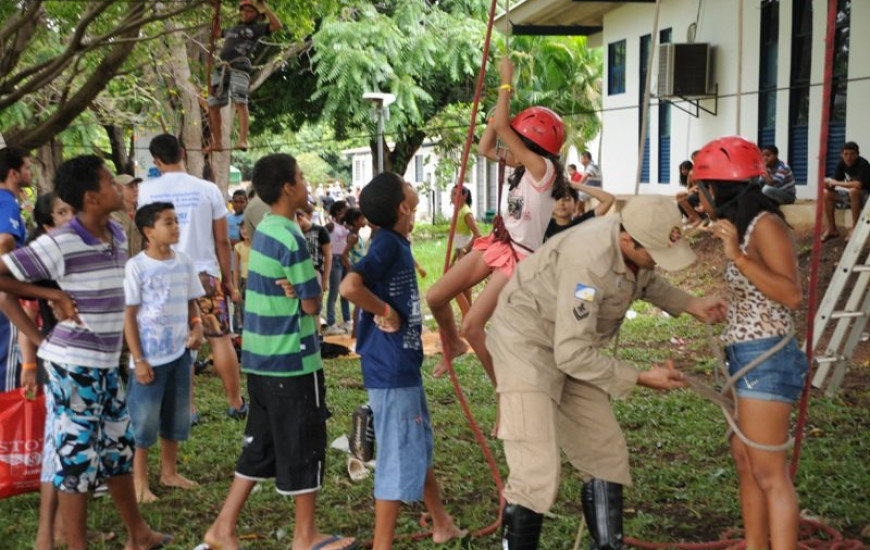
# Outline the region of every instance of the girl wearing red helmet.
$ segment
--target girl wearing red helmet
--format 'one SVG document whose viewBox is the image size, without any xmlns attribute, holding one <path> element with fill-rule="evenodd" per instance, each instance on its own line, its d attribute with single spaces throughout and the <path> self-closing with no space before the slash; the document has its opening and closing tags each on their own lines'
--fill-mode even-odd
<svg viewBox="0 0 870 550">
<path fill-rule="evenodd" d="M 738 475 L 747 549 L 793 550 L 797 545 L 799 514 L 796 494 L 786 466 L 787 450 L 771 450 L 789 441 L 789 423 L 792 406 L 800 398 L 808 366 L 807 359 L 794 338 L 793 311 L 801 305 L 803 298 L 792 234 L 777 203 L 763 194 L 760 183 L 765 167 L 758 146 L 739 137 L 727 137 L 710 142 L 697 155 L 693 176 L 701 188 L 701 204 L 711 217 L 719 218 L 709 229 L 723 244 L 728 263 L 724 274 L 731 290 L 726 329 L 722 335 L 731 376 L 770 351 L 769 356 L 736 381 L 738 426 L 749 441 L 769 447 L 765 449 L 744 443 L 739 437 L 731 437 L 731 449 Z"/>
<path fill-rule="evenodd" d="M 485 326 L 494 311 L 500 291 L 508 281 L 517 262 L 535 251 L 541 244 L 555 204 L 554 196 L 568 185 L 558 156 L 564 141 L 564 125 L 557 113 L 542 107 L 530 107 L 509 120 L 511 86 L 514 68 L 509 58 L 504 57 L 499 68 L 501 79 L 495 111 L 479 142 L 479 153 L 492 160 L 498 160 L 497 140 L 507 148 L 506 165 L 514 169 L 509 179 L 508 210 L 502 222 L 511 239 L 501 239 L 493 235 L 476 240 L 471 252 L 464 257 L 429 290 L 426 301 L 446 339 L 445 357 L 452 359 L 466 352 L 468 348 L 456 327 L 450 302 L 463 291 L 489 277 L 489 281 L 462 321 L 461 333 L 474 350 L 491 380 L 495 384 L 492 361 L 485 344 Z M 447 371 L 445 359 L 435 367 L 434 375 L 439 376 Z"/>
</svg>

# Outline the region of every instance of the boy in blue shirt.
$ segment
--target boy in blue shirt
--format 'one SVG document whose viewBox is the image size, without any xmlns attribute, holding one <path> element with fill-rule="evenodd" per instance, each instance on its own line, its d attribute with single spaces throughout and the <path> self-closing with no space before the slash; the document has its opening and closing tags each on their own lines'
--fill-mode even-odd
<svg viewBox="0 0 870 550">
<path fill-rule="evenodd" d="M 432 465 L 434 440 L 421 375 L 423 355 L 421 334 L 422 322 L 419 291 L 408 236 L 413 227 L 414 215 L 419 199 L 413 188 L 396 174 L 384 173 L 374 178 L 361 192 L 359 200 L 362 212 L 369 221 L 380 228 L 373 236 L 367 255 L 355 265 L 340 285 L 340 294 L 363 310 L 358 328 L 357 351 L 360 355 L 364 381 L 373 413 L 378 451 L 375 479 L 375 527 L 373 550 L 391 549 L 401 503 L 423 499 L 432 519 L 434 543 L 441 543 L 466 536 L 467 531 L 458 529 L 444 508 Z"/>
</svg>

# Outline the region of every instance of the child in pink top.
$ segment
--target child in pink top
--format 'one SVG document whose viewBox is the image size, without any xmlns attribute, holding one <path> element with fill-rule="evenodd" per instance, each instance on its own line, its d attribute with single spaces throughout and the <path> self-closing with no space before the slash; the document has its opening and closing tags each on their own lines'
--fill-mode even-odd
<svg viewBox="0 0 870 550">
<path fill-rule="evenodd" d="M 479 153 L 492 160 L 498 160 L 497 139 L 507 148 L 506 165 L 514 169 L 510 177 L 504 226 L 510 236 L 510 244 L 492 235 L 475 241 L 472 252 L 464 257 L 427 292 L 428 305 L 446 339 L 443 360 L 437 365 L 433 374 L 439 376 L 446 372 L 446 358 L 452 359 L 466 353 L 468 348 L 456 327 L 450 302 L 463 291 L 489 277 L 489 281 L 462 321 L 461 333 L 475 351 L 491 381 L 495 384 L 492 361 L 485 344 L 485 326 L 494 311 L 500 292 L 509 279 L 517 262 L 535 251 L 541 244 L 555 204 L 553 196 L 556 190 L 568 186 L 558 154 L 564 141 L 564 128 L 560 116 L 544 107 L 530 107 L 508 121 L 513 64 L 505 57 L 500 64 L 501 83 L 496 109 L 479 142 Z"/>
</svg>

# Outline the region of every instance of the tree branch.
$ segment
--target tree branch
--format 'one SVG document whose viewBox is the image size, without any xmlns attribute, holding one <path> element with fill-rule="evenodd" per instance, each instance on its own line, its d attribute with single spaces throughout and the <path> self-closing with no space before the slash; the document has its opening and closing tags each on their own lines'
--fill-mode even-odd
<svg viewBox="0 0 870 550">
<path fill-rule="evenodd" d="M 26 95 L 40 88 L 55 78 L 69 63 L 76 54 L 87 29 L 92 22 L 113 3 L 109 0 L 104 0 L 101 4 L 95 5 L 84 14 L 77 25 L 70 40 L 69 46 L 63 53 L 55 58 L 25 83 L 16 86 L 16 83 L 20 83 L 24 80 L 26 72 L 10 76 L 4 80 L 0 80 L 0 93 L 10 88 L 14 91 L 4 96 L 0 96 L 0 113 Z"/>
<path fill-rule="evenodd" d="M 6 21 L 0 29 L 0 74 L 8 74 L 18 63 L 21 55 L 30 41 L 37 27 L 39 19 L 42 14 L 42 0 L 24 4 L 24 10 L 15 16 Z M 12 41 L 11 47 L 7 50 L 4 45 L 8 39 Z M 14 36 L 14 41 L 10 38 Z"/>
<path fill-rule="evenodd" d="M 251 93 L 255 91 L 283 64 L 292 58 L 300 55 L 309 50 L 313 44 L 310 38 L 302 42 L 293 44 L 292 46 L 282 51 L 280 55 L 267 62 L 254 76 L 249 86 L 249 92 Z"/>
<path fill-rule="evenodd" d="M 24 149 L 33 149 L 47 142 L 65 128 L 88 107 L 104 88 L 124 63 L 129 56 L 135 46 L 135 42 L 125 41 L 116 45 L 106 56 L 85 82 L 63 107 L 57 109 L 50 117 L 33 128 L 21 131 L 10 137 L 10 141 L 15 141 Z M 131 0 L 126 19 L 133 19 L 140 17 L 145 8 L 145 0 Z M 140 28 L 136 27 L 129 29 L 127 37 L 137 36 Z"/>
</svg>

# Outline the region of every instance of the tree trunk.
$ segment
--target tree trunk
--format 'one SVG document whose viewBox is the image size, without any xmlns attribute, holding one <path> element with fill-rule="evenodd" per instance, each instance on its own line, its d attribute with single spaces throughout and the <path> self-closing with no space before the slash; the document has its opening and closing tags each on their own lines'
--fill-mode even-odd
<svg viewBox="0 0 870 550">
<path fill-rule="evenodd" d="M 221 129 L 222 141 L 225 150 L 213 152 L 210 156 L 213 180 L 227 197 L 229 182 L 229 170 L 231 158 L 232 136 L 232 130 L 234 123 L 234 111 L 232 103 L 221 109 L 221 119 L 222 125 Z"/>
<path fill-rule="evenodd" d="M 111 159 L 114 165 L 116 174 L 128 174 L 133 175 L 135 171 L 134 163 L 133 159 L 128 152 L 125 142 L 123 128 L 113 124 L 107 124 L 103 126 L 106 131 L 111 147 Z"/>
<path fill-rule="evenodd" d="M 53 139 L 48 142 L 40 146 L 37 150 L 34 166 L 37 176 L 37 189 L 40 194 L 50 192 L 55 188 L 53 182 L 56 169 L 63 161 L 63 145 L 58 139 Z"/>
<path fill-rule="evenodd" d="M 188 51 L 180 33 L 174 32 L 169 35 L 168 40 L 170 52 L 170 70 L 181 104 L 180 113 L 180 138 L 187 151 L 186 166 L 188 173 L 202 178 L 205 164 L 204 157 L 202 153 L 202 129 L 203 123 L 197 90 L 191 80 L 191 72 Z M 167 20 L 166 25 L 167 30 L 174 30 L 179 28 L 180 24 Z"/>
<path fill-rule="evenodd" d="M 426 134 L 420 130 L 413 130 L 408 134 L 400 136 L 392 150 L 388 155 L 385 143 L 385 170 L 390 170 L 397 174 L 402 175 L 406 172 L 408 165 L 425 140 Z"/>
</svg>

